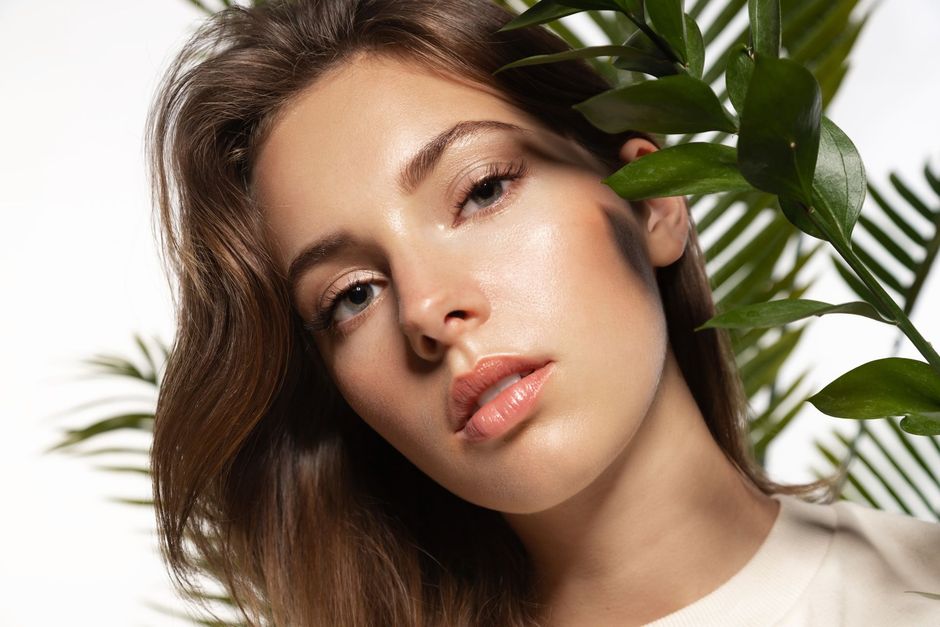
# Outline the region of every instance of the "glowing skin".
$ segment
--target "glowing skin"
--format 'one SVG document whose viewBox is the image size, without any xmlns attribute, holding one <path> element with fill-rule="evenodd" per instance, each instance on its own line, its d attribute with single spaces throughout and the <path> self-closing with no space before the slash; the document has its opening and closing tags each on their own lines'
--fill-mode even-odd
<svg viewBox="0 0 940 627">
<path fill-rule="evenodd" d="M 338 388 L 360 417 L 433 479 L 465 500 L 503 512 L 536 562 L 543 598 L 552 608 L 548 624 L 640 624 L 686 605 L 717 587 L 743 566 L 766 536 L 776 513 L 776 503 L 746 485 L 713 442 L 670 351 L 659 296 L 627 263 L 617 246 L 612 225 L 628 221 L 647 243 L 639 252 L 655 266 L 669 265 L 683 253 L 688 225 L 682 199 L 660 199 L 633 209 L 599 181 L 606 173 L 582 151 L 486 90 L 389 59 L 359 58 L 316 82 L 285 108 L 259 153 L 254 174 L 255 190 L 268 219 L 283 270 L 312 241 L 345 228 L 362 244 L 308 271 L 299 281 L 294 304 L 303 319 L 313 319 L 317 305 L 358 278 L 372 283 L 337 309 L 340 333 L 318 332 L 313 337 Z M 555 360 L 555 372 L 541 391 L 537 411 L 506 435 L 493 441 L 469 443 L 455 436 L 446 416 L 448 388 L 453 377 L 471 369 L 479 358 L 495 354 L 516 354 Z M 435 168 L 412 191 L 399 186 L 399 170 L 426 142 L 462 122 L 496 121 L 448 147 Z M 491 168 L 513 172 L 519 179 L 492 183 L 456 213 L 461 194 Z M 627 161 L 655 148 L 641 139 L 626 143 L 621 156 Z"/>
</svg>

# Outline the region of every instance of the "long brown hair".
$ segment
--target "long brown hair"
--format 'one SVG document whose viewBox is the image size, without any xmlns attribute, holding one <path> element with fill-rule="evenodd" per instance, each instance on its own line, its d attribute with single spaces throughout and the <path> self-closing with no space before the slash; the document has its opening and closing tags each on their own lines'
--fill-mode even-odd
<svg viewBox="0 0 940 627">
<path fill-rule="evenodd" d="M 282 274 L 272 258 L 260 210 L 250 196 L 252 158 L 279 110 L 325 72 L 364 52 L 402 56 L 434 71 L 488 85 L 548 127 L 573 139 L 613 169 L 624 136 L 607 135 L 590 126 L 571 106 L 609 88 L 585 63 L 574 62 L 522 68 L 492 75 L 497 68 L 522 57 L 567 49 L 563 42 L 540 27 L 498 34 L 512 15 L 485 0 L 310 0 L 267 3 L 253 9 L 233 8 L 215 15 L 186 45 L 165 78 L 151 114 L 149 136 L 155 192 L 166 263 L 176 279 L 177 333 L 159 396 L 151 457 L 155 504 L 162 551 L 181 591 L 198 589 L 198 574 L 208 572 L 222 582 L 249 624 L 374 626 L 379 625 L 531 625 L 535 619 L 531 567 L 521 543 L 498 513 L 464 502 L 429 479 L 355 416 L 331 381 L 291 304 Z M 692 331 L 715 312 L 695 231 L 681 260 L 655 274 L 668 322 L 670 344 L 712 434 L 729 459 L 764 492 L 808 493 L 821 485 L 785 486 L 771 482 L 753 459 L 747 437 L 746 403 L 726 337 L 720 331 Z"/>
</svg>

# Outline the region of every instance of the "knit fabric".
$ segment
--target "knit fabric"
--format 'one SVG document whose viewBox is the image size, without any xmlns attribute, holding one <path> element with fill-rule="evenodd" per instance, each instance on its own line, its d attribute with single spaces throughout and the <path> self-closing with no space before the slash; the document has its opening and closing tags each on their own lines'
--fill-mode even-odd
<svg viewBox="0 0 940 627">
<path fill-rule="evenodd" d="M 647 627 L 760 627 L 764 626 L 799 627 L 871 626 L 875 627 L 940 626 L 940 524 L 879 510 L 843 500 L 832 504 L 811 504 L 791 495 L 773 495 L 781 504 L 777 518 L 763 544 L 742 569 L 714 591 L 695 602 L 647 625 Z M 936 594 L 936 599 L 928 598 L 913 591 Z"/>
</svg>

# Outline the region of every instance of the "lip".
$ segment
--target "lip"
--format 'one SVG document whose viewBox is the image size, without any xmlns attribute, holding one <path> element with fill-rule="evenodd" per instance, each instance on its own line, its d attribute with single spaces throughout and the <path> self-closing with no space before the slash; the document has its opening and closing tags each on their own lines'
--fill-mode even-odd
<svg viewBox="0 0 940 627">
<path fill-rule="evenodd" d="M 477 400 L 493 384 L 510 375 L 532 370 L 532 373 L 503 391 L 478 411 L 494 405 L 504 405 L 503 409 L 509 409 L 500 400 L 507 401 L 506 397 L 512 397 L 515 390 L 520 401 L 532 396 L 536 389 L 530 389 L 535 380 L 529 380 L 539 372 L 542 379 L 552 370 L 545 367 L 554 362 L 550 360 L 519 356 L 506 355 L 488 357 L 480 360 L 470 372 L 455 377 L 450 387 L 449 402 L 449 410 L 451 425 L 455 432 L 462 432 L 475 411 Z"/>
</svg>

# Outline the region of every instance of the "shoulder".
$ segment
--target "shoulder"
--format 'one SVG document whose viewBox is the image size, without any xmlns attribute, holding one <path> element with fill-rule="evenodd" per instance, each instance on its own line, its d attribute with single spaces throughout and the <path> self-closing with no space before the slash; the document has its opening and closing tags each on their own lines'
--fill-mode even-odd
<svg viewBox="0 0 940 627">
<path fill-rule="evenodd" d="M 915 573 L 931 578 L 932 582 L 940 588 L 940 524 L 915 518 L 898 513 L 884 511 L 847 501 L 841 501 L 831 505 L 837 514 L 836 549 L 844 550 L 847 556 L 877 556 L 878 560 L 896 572 L 900 577 Z"/>
<path fill-rule="evenodd" d="M 807 503 L 793 496 L 775 495 L 794 525 L 808 534 L 826 532 L 830 536 L 829 545 L 814 577 L 789 620 L 782 625 L 817 624 L 823 618 L 831 624 L 940 624 L 940 599 L 934 599 L 917 592 L 940 595 L 940 524 L 845 501 L 828 504 Z"/>
</svg>

